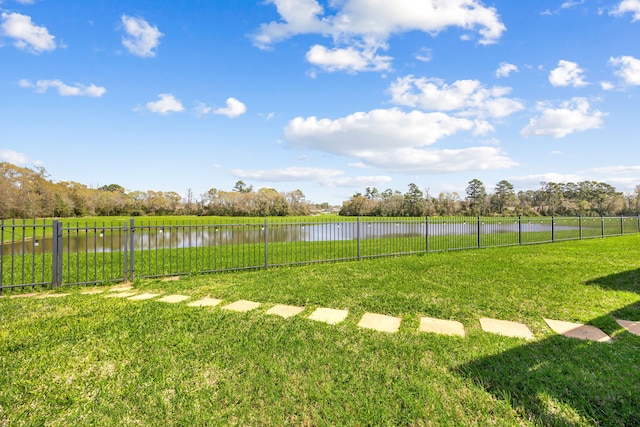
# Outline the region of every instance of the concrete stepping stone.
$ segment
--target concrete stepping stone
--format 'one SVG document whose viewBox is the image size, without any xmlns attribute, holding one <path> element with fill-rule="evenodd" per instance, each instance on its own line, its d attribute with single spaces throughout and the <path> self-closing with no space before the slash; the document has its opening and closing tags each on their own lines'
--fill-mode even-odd
<svg viewBox="0 0 640 427">
<path fill-rule="evenodd" d="M 245 300 L 240 300 L 225 306 L 221 308 L 228 310 L 239 312 L 247 312 L 257 308 L 261 305 L 261 303 Z"/>
<path fill-rule="evenodd" d="M 222 302 L 222 300 L 208 297 L 203 298 L 203 299 L 191 302 L 187 304 L 188 306 L 195 307 L 211 307 L 216 306 Z"/>
<path fill-rule="evenodd" d="M 146 300 L 150 299 L 155 298 L 161 295 L 162 294 L 146 293 L 141 293 L 143 294 L 136 295 L 129 298 L 127 299 L 132 300 Z"/>
<path fill-rule="evenodd" d="M 71 295 L 68 293 L 61 293 L 57 294 L 45 294 L 38 297 L 36 297 L 40 299 L 49 298 L 58 298 L 67 296 Z"/>
<path fill-rule="evenodd" d="M 113 287 L 108 290 L 111 292 L 116 292 L 127 291 L 133 289 L 133 285 L 129 284 L 125 284 L 121 285 L 118 285 Z"/>
<path fill-rule="evenodd" d="M 464 337 L 465 333 L 464 327 L 462 323 L 457 321 L 439 319 L 427 317 L 421 317 L 420 319 L 419 332 L 425 332 L 449 335 L 454 335 Z"/>
<path fill-rule="evenodd" d="M 534 337 L 533 334 L 527 325 L 520 323 L 511 321 L 487 318 L 481 318 L 480 321 L 481 326 L 484 331 L 510 337 L 523 338 L 531 341 Z"/>
<path fill-rule="evenodd" d="M 137 292 L 115 292 L 105 295 L 105 297 L 116 298 L 127 298 L 133 296 L 137 294 Z"/>
<path fill-rule="evenodd" d="M 629 332 L 636 335 L 640 335 L 640 321 L 636 321 L 620 320 L 616 319 L 616 322 L 622 327 Z"/>
<path fill-rule="evenodd" d="M 564 336 L 578 339 L 595 341 L 600 342 L 612 342 L 613 340 L 601 330 L 594 326 L 556 320 L 544 319 L 548 326 L 555 332 Z"/>
<path fill-rule="evenodd" d="M 342 310 L 327 308 L 318 308 L 308 317 L 309 319 L 326 323 L 331 324 L 336 324 L 342 322 L 346 318 L 348 314 L 348 310 Z"/>
<path fill-rule="evenodd" d="M 278 304 L 280 305 L 276 305 L 267 311 L 266 314 L 278 315 L 284 318 L 288 318 L 296 315 L 304 311 L 305 307 L 301 307 L 288 305 Z"/>
<path fill-rule="evenodd" d="M 400 326 L 401 320 L 400 318 L 386 315 L 371 313 L 365 313 L 357 325 L 357 326 L 362 328 L 371 329 L 382 332 L 394 333 L 398 332 Z"/>
<path fill-rule="evenodd" d="M 157 300 L 157 301 L 161 302 L 172 303 L 178 303 L 186 300 L 190 298 L 190 296 L 184 295 L 180 295 L 174 294 L 176 295 L 168 295 Z"/>
<path fill-rule="evenodd" d="M 10 295 L 9 297 L 10 299 L 21 298 L 27 298 L 34 297 L 40 294 L 36 293 L 27 293 L 29 294 L 24 294 Z"/>
<path fill-rule="evenodd" d="M 102 289 L 95 289 L 93 290 L 82 291 L 81 294 L 83 295 L 91 295 L 100 294 L 104 292 L 104 290 Z"/>
</svg>

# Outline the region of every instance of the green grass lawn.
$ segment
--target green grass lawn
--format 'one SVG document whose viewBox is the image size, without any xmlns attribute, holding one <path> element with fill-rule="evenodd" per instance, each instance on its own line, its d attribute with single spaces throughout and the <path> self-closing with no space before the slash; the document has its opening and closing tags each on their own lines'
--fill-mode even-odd
<svg viewBox="0 0 640 427">
<path fill-rule="evenodd" d="M 179 281 L 141 280 L 134 282 L 137 292 L 178 293 L 197 298 L 209 296 L 223 299 L 223 304 L 246 298 L 264 304 L 256 310 L 245 314 L 152 301 L 132 301 L 79 293 L 86 288 L 69 287 L 59 290 L 73 294 L 62 298 L 1 298 L 0 310 L 0 425 L 502 425 L 640 425 L 640 338 L 622 330 L 613 318 L 640 321 L 640 235 L 612 238 L 386 258 L 235 273 L 182 277 Z M 615 339 L 609 345 L 555 336 L 544 322 L 544 318 L 589 323 L 601 328 Z M 527 323 L 537 337 L 533 342 L 483 333 L 478 322 L 482 316 Z M 417 332 L 420 316 L 462 321 L 468 335 L 463 338 Z M 402 317 L 400 332 L 390 335 L 355 326 L 365 311 Z M 305 319 L 317 306 L 350 310 L 345 322 L 330 326 Z M 305 312 L 288 320 L 263 313 L 278 303 L 306 306 Z"/>
</svg>

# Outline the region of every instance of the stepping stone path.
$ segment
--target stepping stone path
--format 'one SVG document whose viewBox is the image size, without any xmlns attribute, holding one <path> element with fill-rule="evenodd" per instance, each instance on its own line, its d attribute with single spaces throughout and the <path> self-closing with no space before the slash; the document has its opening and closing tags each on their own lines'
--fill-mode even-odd
<svg viewBox="0 0 640 427">
<path fill-rule="evenodd" d="M 433 318 L 425 317 L 421 317 L 420 322 L 419 331 L 449 335 L 454 335 L 463 337 L 465 336 L 465 332 L 463 324 L 457 321 L 437 319 Z"/>
<path fill-rule="evenodd" d="M 328 308 L 318 308 L 308 317 L 309 319 L 330 324 L 336 324 L 342 322 L 346 318 L 348 314 L 348 310 L 340 310 Z"/>
<path fill-rule="evenodd" d="M 511 321 L 486 318 L 481 318 L 480 321 L 481 326 L 484 331 L 511 337 L 523 338 L 531 341 L 534 337 L 530 329 L 524 324 Z"/>
<path fill-rule="evenodd" d="M 127 298 L 133 296 L 137 294 L 137 292 L 113 292 L 106 295 L 106 297 L 117 298 Z"/>
<path fill-rule="evenodd" d="M 46 294 L 38 296 L 37 298 L 43 299 L 46 298 L 56 298 L 68 296 L 71 295 L 68 293 L 58 293 L 54 294 Z"/>
<path fill-rule="evenodd" d="M 190 298 L 190 296 L 182 295 L 169 295 L 156 300 L 160 302 L 173 303 L 178 303 L 186 300 Z"/>
<path fill-rule="evenodd" d="M 601 330 L 593 326 L 549 319 L 544 319 L 548 326 L 557 333 L 567 337 L 575 338 L 600 342 L 612 342 L 611 338 Z"/>
<path fill-rule="evenodd" d="M 379 314 L 369 313 L 365 313 L 358 324 L 359 327 L 364 328 L 376 330 L 382 332 L 394 333 L 398 331 L 400 326 L 401 320 L 400 318 Z"/>
<path fill-rule="evenodd" d="M 304 311 L 305 307 L 300 307 L 296 306 L 286 305 L 278 304 L 280 305 L 276 305 L 267 311 L 266 314 L 278 315 L 286 319 L 287 318 L 294 316 Z"/>
<path fill-rule="evenodd" d="M 107 293 L 104 289 L 93 289 L 79 292 L 84 295 L 104 294 L 106 298 L 125 298 L 135 301 L 155 299 L 155 301 L 170 303 L 179 303 L 192 298 L 187 295 L 169 295 L 154 299 L 162 295 L 157 293 L 138 293 L 130 283 L 109 288 Z M 544 319 L 547 325 L 555 332 L 567 337 L 600 342 L 613 342 L 612 338 L 602 331 L 594 326 L 551 319 Z M 511 337 L 515 337 L 531 340 L 535 338 L 533 334 L 527 325 L 511 321 L 487 318 L 480 318 L 480 324 L 483 331 Z M 418 331 L 465 337 L 465 330 L 463 324 L 457 321 L 439 319 L 427 317 L 421 317 Z M 365 313 L 357 324 L 359 328 L 371 329 L 382 332 L 393 333 L 398 332 L 401 322 L 401 318 L 381 314 Z M 345 320 L 349 313 L 348 310 L 341 310 L 329 308 L 317 308 L 307 319 L 334 325 Z M 264 313 L 285 318 L 296 316 L 304 311 L 305 307 L 277 304 Z M 222 307 L 223 309 L 238 312 L 247 312 L 255 309 L 263 304 L 246 300 L 240 300 Z M 8 295 L 8 299 L 19 298 L 56 298 L 72 295 L 68 293 L 25 293 L 27 294 Z M 640 321 L 633 321 L 616 319 L 617 324 L 630 333 L 640 336 Z M 189 307 L 214 307 L 219 305 L 223 300 L 209 297 L 205 297 L 199 300 L 188 303 Z M 168 278 L 165 280 L 178 280 L 175 278 Z"/>
<path fill-rule="evenodd" d="M 195 307 L 211 307 L 216 306 L 222 302 L 222 300 L 208 297 L 203 298 L 203 299 L 191 302 L 187 304 L 188 306 Z"/>
<path fill-rule="evenodd" d="M 143 293 L 127 298 L 130 300 L 146 300 L 155 298 L 161 295 L 159 294 L 147 293 Z"/>
<path fill-rule="evenodd" d="M 635 321 L 622 320 L 616 319 L 616 322 L 626 330 L 630 333 L 640 336 L 640 321 Z"/>
<path fill-rule="evenodd" d="M 100 294 L 104 292 L 104 290 L 100 289 L 92 289 L 94 290 L 82 291 L 81 294 L 84 295 L 91 295 Z"/>
<path fill-rule="evenodd" d="M 133 286 L 129 284 L 125 284 L 127 285 L 118 285 L 113 287 L 108 290 L 111 292 L 117 292 L 124 291 L 128 291 L 133 289 Z"/>
<path fill-rule="evenodd" d="M 240 300 L 223 307 L 221 308 L 228 310 L 239 312 L 247 312 L 257 308 L 262 304 L 256 302 L 244 300 Z"/>
</svg>

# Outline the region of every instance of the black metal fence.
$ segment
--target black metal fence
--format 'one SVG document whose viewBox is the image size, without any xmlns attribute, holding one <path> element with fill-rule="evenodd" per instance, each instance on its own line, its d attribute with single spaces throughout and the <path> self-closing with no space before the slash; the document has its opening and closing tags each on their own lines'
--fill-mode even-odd
<svg viewBox="0 0 640 427">
<path fill-rule="evenodd" d="M 376 257 L 476 248 L 519 245 L 615 236 L 640 232 L 640 217 L 451 217 L 395 218 L 362 217 L 356 218 L 315 217 L 301 220 L 283 218 L 223 223 L 171 222 L 137 223 L 134 219 L 117 223 L 71 224 L 58 221 L 0 221 L 0 289 L 48 287 L 130 281 L 134 279 L 264 268 L 275 266 L 354 260 Z"/>
</svg>

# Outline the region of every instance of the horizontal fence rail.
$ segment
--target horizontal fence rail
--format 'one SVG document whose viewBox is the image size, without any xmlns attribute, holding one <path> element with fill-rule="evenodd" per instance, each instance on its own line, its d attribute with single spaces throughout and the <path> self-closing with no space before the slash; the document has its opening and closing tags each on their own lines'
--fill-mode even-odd
<svg viewBox="0 0 640 427">
<path fill-rule="evenodd" d="M 229 223 L 162 222 L 139 224 L 133 218 L 124 223 L 63 223 L 59 220 L 47 221 L 0 220 L 0 293 L 6 289 L 33 289 L 40 287 L 125 282 L 133 279 L 266 268 L 276 266 L 356 260 L 378 257 L 478 248 L 522 245 L 615 236 L 640 232 L 640 216 L 634 217 L 447 217 L 401 218 L 366 217 L 290 219 L 276 218 Z"/>
</svg>

